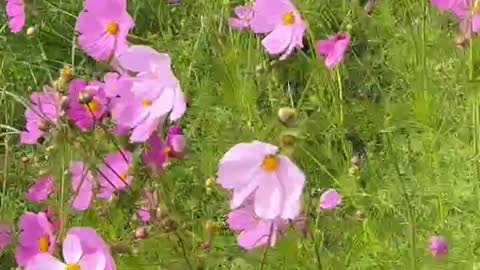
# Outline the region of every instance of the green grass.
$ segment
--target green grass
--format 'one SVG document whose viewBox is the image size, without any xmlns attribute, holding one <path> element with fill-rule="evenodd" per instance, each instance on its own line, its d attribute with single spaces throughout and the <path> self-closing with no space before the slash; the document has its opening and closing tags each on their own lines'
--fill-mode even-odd
<svg viewBox="0 0 480 270">
<path fill-rule="evenodd" d="M 119 269 L 188 269 L 185 257 L 194 269 L 391 269 L 480 269 L 479 167 L 480 113 L 479 81 L 480 43 L 475 39 L 471 48 L 456 48 L 457 21 L 448 14 L 443 14 L 432 8 L 427 0 L 377 1 L 372 18 L 366 15 L 360 3 L 343 0 L 296 0 L 296 5 L 309 25 L 307 49 L 282 62 L 274 62 L 261 48 L 260 37 L 248 32 L 231 31 L 227 25 L 234 6 L 243 2 L 206 0 L 184 1 L 178 6 L 169 6 L 158 0 L 130 0 L 128 9 L 137 24 L 130 38 L 131 43 L 148 45 L 171 55 L 174 68 L 184 91 L 191 96 L 192 102 L 182 123 L 188 136 L 189 148 L 185 161 L 173 164 L 163 176 L 151 177 L 138 168 L 134 192 L 107 207 L 105 215 L 99 215 L 100 203 L 84 214 L 73 213 L 57 194 L 48 202 L 60 208 L 62 204 L 70 226 L 94 226 L 111 245 L 128 245 L 129 252 L 115 255 Z M 81 10 L 82 1 L 66 0 L 29 1 L 28 25 L 37 28 L 35 35 L 12 35 L 6 26 L 0 27 L 0 71 L 1 153 L 0 168 L 3 176 L 0 219 L 14 225 L 22 212 L 40 210 L 41 206 L 24 202 L 23 193 L 41 171 L 49 170 L 59 178 L 71 158 L 79 158 L 92 143 L 77 141 L 76 145 L 66 144 L 64 138 L 58 138 L 55 149 L 48 152 L 39 147 L 21 146 L 15 131 L 24 129 L 23 105 L 8 92 L 23 98 L 55 79 L 63 65 L 73 65 L 77 77 L 88 79 L 100 78 L 107 68 L 85 56 L 75 45 L 74 18 Z M 228 212 L 227 194 L 218 187 L 206 188 L 205 181 L 216 174 L 218 162 L 226 150 L 237 143 L 256 139 L 278 144 L 280 134 L 286 131 L 276 120 L 277 109 L 287 106 L 295 107 L 299 112 L 296 130 L 300 134 L 292 157 L 308 176 L 304 199 L 311 235 L 304 238 L 293 230 L 274 249 L 243 252 L 236 246 L 235 237 L 225 226 L 225 216 Z M 177 231 L 167 230 L 165 223 L 153 225 L 150 237 L 142 241 L 133 241 L 133 233 L 137 223 L 131 220 L 132 207 L 141 187 L 158 187 L 163 191 L 161 200 L 169 219 L 176 224 Z M 349 32 L 352 36 L 352 49 L 338 73 L 328 70 L 314 56 L 313 43 L 338 31 Z M 329 212 L 316 213 L 320 193 L 333 186 L 343 194 L 342 208 Z M 442 260 L 433 259 L 427 252 L 428 238 L 433 234 L 447 235 L 451 248 L 448 257 Z M 208 254 L 199 248 L 208 235 L 204 225 L 209 219 L 220 226 Z M 358 177 L 349 175 L 350 159 L 358 150 L 365 150 L 368 157 L 362 166 Z M 0 269 L 13 269 L 12 248 L 0 254 Z M 96 143 L 99 151 L 113 150 L 112 144 Z M 361 210 L 366 218 L 360 221 L 354 216 Z M 39 14 L 35 18 L 31 14 L 33 8 Z M 22 160 L 25 156 L 32 160 L 26 164 Z M 1 17 L 0 26 L 7 20 Z"/>
</svg>

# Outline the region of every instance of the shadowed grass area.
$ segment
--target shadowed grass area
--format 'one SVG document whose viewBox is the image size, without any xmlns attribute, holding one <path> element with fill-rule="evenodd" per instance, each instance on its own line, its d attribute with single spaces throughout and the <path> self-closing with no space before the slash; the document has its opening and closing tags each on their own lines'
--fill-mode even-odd
<svg viewBox="0 0 480 270">
<path fill-rule="evenodd" d="M 137 24 L 129 38 L 131 43 L 148 45 L 171 56 L 175 73 L 191 100 L 186 116 L 182 121 L 188 140 L 186 160 L 172 163 L 162 176 L 151 176 L 137 163 L 133 190 L 111 204 L 100 202 L 83 214 L 74 213 L 60 191 L 47 202 L 68 217 L 67 226 L 93 226 L 114 248 L 118 269 L 190 269 L 220 269 L 419 269 L 479 269 L 479 179 L 480 121 L 479 73 L 480 43 L 475 39 L 470 47 L 460 48 L 455 45 L 457 22 L 450 16 L 431 8 L 428 1 L 377 1 L 372 16 L 368 16 L 358 1 L 300 0 L 294 2 L 309 26 L 304 48 L 285 61 L 276 61 L 264 52 L 260 43 L 261 37 L 249 32 L 237 32 L 229 28 L 228 21 L 234 7 L 244 2 L 203 0 L 184 1 L 176 7 L 157 0 L 130 0 L 129 11 Z M 85 56 L 76 46 L 75 17 L 82 9 L 81 1 L 28 1 L 27 25 L 36 28 L 35 34 L 12 35 L 6 26 L 6 18 L 0 17 L 0 80 L 1 144 L 0 171 L 3 176 L 0 219 L 12 225 L 25 210 L 37 211 L 46 206 L 27 203 L 22 196 L 30 184 L 47 170 L 60 179 L 72 158 L 77 158 L 87 149 L 96 149 L 102 153 L 116 150 L 113 145 L 86 139 L 76 133 L 58 137 L 53 148 L 20 146 L 17 132 L 24 129 L 24 107 L 19 101 L 56 79 L 63 65 L 73 65 L 76 77 L 92 80 L 102 78 L 108 67 Z M 295 132 L 299 134 L 292 157 L 307 176 L 304 208 L 310 232 L 306 239 L 294 229 L 272 249 L 243 252 L 236 244 L 235 235 L 226 228 L 225 219 L 228 209 L 228 194 L 215 185 L 206 187 L 206 180 L 215 176 L 219 160 L 230 147 L 240 142 L 260 140 L 279 145 L 281 132 Z M 146 187 L 159 189 L 161 203 L 167 217 L 161 222 L 153 224 L 148 239 L 135 242 L 133 235 L 138 222 L 131 219 L 141 189 Z M 351 33 L 351 49 L 345 62 L 338 70 L 327 70 L 314 52 L 314 42 L 338 31 Z M 337 188 L 343 195 L 342 207 L 336 210 L 317 212 L 319 195 L 328 188 Z M 447 258 L 439 261 L 428 255 L 428 238 L 436 234 L 448 237 L 451 249 Z M 298 113 L 297 126 L 289 131 L 277 121 L 277 111 L 282 107 L 295 107 Z M 210 220 L 218 225 L 209 253 L 201 248 L 209 236 L 204 224 Z M 0 266 L 13 269 L 13 247 L 0 254 Z M 360 152 L 363 158 L 359 173 L 349 173 L 352 157 Z M 107 135 L 98 132 L 97 138 L 112 141 Z M 133 152 L 138 161 L 139 148 Z M 127 246 L 125 253 L 117 251 Z"/>
</svg>

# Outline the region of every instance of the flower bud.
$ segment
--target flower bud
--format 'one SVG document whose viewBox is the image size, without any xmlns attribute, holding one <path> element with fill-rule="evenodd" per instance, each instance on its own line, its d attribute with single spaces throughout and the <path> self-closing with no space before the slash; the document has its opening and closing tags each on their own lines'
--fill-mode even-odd
<svg viewBox="0 0 480 270">
<path fill-rule="evenodd" d="M 281 141 L 282 145 L 288 146 L 292 146 L 296 143 L 297 137 L 292 134 L 283 134 L 281 137 Z"/>
<path fill-rule="evenodd" d="M 360 157 L 358 155 L 354 155 L 351 160 L 352 165 L 355 166 L 359 167 L 360 165 Z"/>
<path fill-rule="evenodd" d="M 28 27 L 26 32 L 28 36 L 29 35 L 33 35 L 36 31 L 36 28 L 34 27 Z"/>
<path fill-rule="evenodd" d="M 210 250 L 211 246 L 209 242 L 208 241 L 204 241 L 201 246 L 201 249 L 206 252 L 208 252 Z"/>
<path fill-rule="evenodd" d="M 296 118 L 296 110 L 293 108 L 285 107 L 278 109 L 278 118 L 281 123 L 287 126 L 291 126 L 294 122 Z"/>
<path fill-rule="evenodd" d="M 135 239 L 145 239 L 147 236 L 147 231 L 145 227 L 139 227 L 141 228 L 137 228 L 135 232 Z"/>
<path fill-rule="evenodd" d="M 206 230 L 210 233 L 212 233 L 216 231 L 218 227 L 213 221 L 209 220 L 208 220 L 205 225 Z"/>
<path fill-rule="evenodd" d="M 355 220 L 358 222 L 362 222 L 365 218 L 365 214 L 362 212 L 364 211 L 358 210 L 355 213 Z"/>
<path fill-rule="evenodd" d="M 214 180 L 212 178 L 208 178 L 205 183 L 206 186 L 209 187 L 213 185 L 214 184 Z"/>
<path fill-rule="evenodd" d="M 445 256 L 448 252 L 448 242 L 446 238 L 441 236 L 434 236 L 430 238 L 429 248 L 432 255 L 436 257 L 441 257 Z"/>
<path fill-rule="evenodd" d="M 60 104 L 61 104 L 61 108 L 64 110 L 67 110 L 69 105 L 70 100 L 68 96 L 62 96 Z"/>
<path fill-rule="evenodd" d="M 60 73 L 60 78 L 64 81 L 68 83 L 69 82 L 73 79 L 73 70 L 71 66 L 64 66 Z"/>
<path fill-rule="evenodd" d="M 42 121 L 42 122 L 38 124 L 38 128 L 40 131 L 47 132 L 49 130 L 50 126 L 49 122 L 45 121 Z"/>
<path fill-rule="evenodd" d="M 84 105 L 86 105 L 90 103 L 93 99 L 93 96 L 88 92 L 84 91 L 80 93 L 79 98 L 79 102 Z"/>
</svg>

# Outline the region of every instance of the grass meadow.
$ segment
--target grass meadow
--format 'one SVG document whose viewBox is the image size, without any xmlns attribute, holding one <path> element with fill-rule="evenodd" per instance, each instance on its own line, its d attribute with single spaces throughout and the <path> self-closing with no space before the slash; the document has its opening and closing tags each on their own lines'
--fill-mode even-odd
<svg viewBox="0 0 480 270">
<path fill-rule="evenodd" d="M 20 145 L 19 134 L 25 127 L 24 102 L 31 93 L 56 80 L 65 65 L 73 66 L 75 77 L 90 80 L 102 78 L 109 67 L 86 56 L 77 46 L 74 26 L 77 14 L 82 10 L 82 0 L 33 0 L 27 3 L 27 27 L 35 28 L 34 33 L 10 34 L 5 16 L 0 16 L 0 158 L 1 221 L 14 226 L 24 211 L 41 211 L 47 204 L 63 214 L 67 226 L 93 226 L 111 247 L 118 269 L 161 269 L 176 270 L 225 269 L 240 270 L 247 269 L 418 270 L 440 269 L 467 270 L 480 269 L 480 80 L 480 42 L 475 37 L 463 47 L 457 46 L 458 22 L 452 15 L 438 11 L 426 0 L 377 0 L 370 16 L 365 10 L 366 1 L 328 0 L 295 0 L 295 5 L 308 25 L 303 48 L 284 61 L 278 61 L 263 50 L 260 36 L 248 31 L 235 31 L 227 25 L 235 6 L 246 3 L 230 0 L 182 0 L 179 5 L 171 5 L 159 0 L 129 0 L 128 9 L 136 24 L 129 36 L 130 42 L 149 46 L 170 54 L 174 71 L 189 99 L 187 113 L 181 121 L 189 145 L 184 160 L 172 162 L 161 176 L 148 174 L 141 166 L 135 166 L 135 187 L 112 202 L 98 201 L 87 212 L 77 213 L 70 209 L 64 191 L 69 160 L 93 149 L 104 150 L 112 149 L 112 140 L 125 145 L 126 140 L 111 138 L 98 129 L 91 140 L 77 134 L 35 146 Z M 229 211 L 228 193 L 214 183 L 219 161 L 227 150 L 237 143 L 258 140 L 281 145 L 282 134 L 293 134 L 297 139 L 290 156 L 305 173 L 307 181 L 303 197 L 308 234 L 303 235 L 293 228 L 272 248 L 243 251 L 237 246 L 235 233 L 228 230 L 225 218 Z M 161 222 L 150 224 L 148 238 L 140 240 L 133 238 L 139 223 L 134 218 L 133 206 L 144 186 L 160 190 L 160 201 L 165 218 Z M 330 71 L 316 55 L 314 42 L 337 32 L 345 32 L 351 34 L 351 45 L 343 64 Z M 36 204 L 26 202 L 23 195 L 33 181 L 47 172 L 55 175 L 63 183 L 48 201 Z M 331 211 L 318 211 L 320 193 L 333 187 L 342 194 L 343 200 L 339 208 Z M 446 236 L 449 242 L 449 255 L 437 259 L 429 254 L 428 241 L 432 235 Z M 294 127 L 286 128 L 278 121 L 277 112 L 282 107 L 296 108 L 297 115 Z M 0 269 L 16 269 L 13 245 L 0 253 Z M 354 155 L 362 157 L 359 171 L 352 170 L 351 159 Z"/>
</svg>

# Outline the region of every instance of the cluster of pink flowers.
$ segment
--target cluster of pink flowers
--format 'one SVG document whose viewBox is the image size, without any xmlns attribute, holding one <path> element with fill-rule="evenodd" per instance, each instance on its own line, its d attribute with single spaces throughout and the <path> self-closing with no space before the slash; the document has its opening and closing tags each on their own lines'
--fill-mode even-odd
<svg viewBox="0 0 480 270">
<path fill-rule="evenodd" d="M 262 45 L 269 54 L 276 55 L 281 55 L 280 60 L 286 59 L 294 50 L 303 48 L 303 41 L 307 25 L 302 18 L 299 12 L 290 0 L 255 0 L 253 5 L 236 7 L 234 11 L 237 18 L 231 18 L 229 22 L 231 27 L 235 29 L 251 29 L 254 33 L 267 35 L 262 41 Z M 350 42 L 350 35 L 340 33 L 334 35 L 327 40 L 317 42 L 317 50 L 318 54 L 326 58 L 325 65 L 329 68 L 335 67 L 343 61 Z"/>
</svg>

